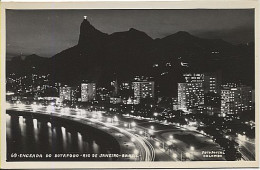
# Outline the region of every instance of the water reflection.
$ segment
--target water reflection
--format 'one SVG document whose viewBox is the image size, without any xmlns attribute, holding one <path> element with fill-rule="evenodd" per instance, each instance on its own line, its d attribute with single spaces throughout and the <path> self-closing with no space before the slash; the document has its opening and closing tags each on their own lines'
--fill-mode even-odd
<svg viewBox="0 0 260 170">
<path fill-rule="evenodd" d="M 12 160 L 9 155 L 12 153 L 55 153 L 98 153 L 119 153 L 119 148 L 118 144 L 114 140 L 114 139 L 106 135 L 100 134 L 96 130 L 89 127 L 66 121 L 59 119 L 59 120 L 48 117 L 37 117 L 33 115 L 26 114 L 22 115 L 11 114 L 7 116 L 6 121 L 7 129 L 6 127 L 7 137 L 7 157 L 9 161 Z M 107 158 L 98 158 L 92 159 L 94 158 L 82 159 L 86 161 L 105 160 L 111 160 Z M 67 161 L 69 159 L 63 159 Z M 78 162 L 78 159 L 74 160 Z"/>
</svg>

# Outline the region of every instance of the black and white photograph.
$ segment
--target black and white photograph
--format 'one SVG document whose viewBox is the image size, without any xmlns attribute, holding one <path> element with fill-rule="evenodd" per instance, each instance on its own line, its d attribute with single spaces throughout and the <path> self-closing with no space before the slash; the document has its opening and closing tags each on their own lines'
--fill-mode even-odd
<svg viewBox="0 0 260 170">
<path fill-rule="evenodd" d="M 252 162 L 256 161 L 256 143 L 255 58 L 255 8 L 195 9 L 57 9 L 52 9 L 5 9 L 6 39 L 5 66 L 5 83 L 0 84 L 5 87 L 5 112 L 1 114 L 5 116 L 6 130 L 5 139 L 6 145 L 5 152 L 6 162 L 119 162 L 205 162 Z"/>
</svg>

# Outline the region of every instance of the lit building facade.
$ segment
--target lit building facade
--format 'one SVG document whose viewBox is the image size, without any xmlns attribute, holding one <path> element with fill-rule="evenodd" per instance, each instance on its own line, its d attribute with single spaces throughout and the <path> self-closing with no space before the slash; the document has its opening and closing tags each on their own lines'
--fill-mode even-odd
<svg viewBox="0 0 260 170">
<path fill-rule="evenodd" d="M 110 93 L 109 93 L 108 89 L 107 89 L 103 87 L 99 87 L 98 89 L 97 87 L 96 94 L 96 99 L 100 101 L 108 101 L 109 99 L 109 97 Z"/>
<path fill-rule="evenodd" d="M 110 103 L 113 104 L 117 104 L 122 103 L 122 99 L 118 97 L 110 97 Z"/>
<path fill-rule="evenodd" d="M 179 109 L 189 111 L 193 110 L 197 113 L 206 113 L 205 104 L 205 95 L 208 94 L 220 94 L 221 90 L 220 88 L 221 86 L 222 79 L 221 72 L 217 71 L 219 72 L 207 73 L 191 73 L 183 74 L 184 80 L 185 78 L 185 83 L 179 83 L 178 86 L 178 105 Z M 218 110 L 214 108 L 209 110 Z"/>
<path fill-rule="evenodd" d="M 204 82 L 204 74 L 190 73 L 186 74 L 183 74 L 184 79 L 185 77 L 185 82 L 188 83 L 200 83 Z"/>
<path fill-rule="evenodd" d="M 199 106 L 204 104 L 204 93 L 203 84 L 204 83 L 200 82 L 192 83 L 178 83 L 178 108 L 185 111 L 188 111 Z"/>
<path fill-rule="evenodd" d="M 240 86 L 236 87 L 224 87 L 221 91 L 221 116 L 224 117 L 227 115 L 232 114 L 238 114 L 246 110 L 252 110 L 252 88 L 248 86 Z"/>
<path fill-rule="evenodd" d="M 82 83 L 81 86 L 81 101 L 83 102 L 87 102 L 95 99 L 96 95 L 96 83 Z"/>
<path fill-rule="evenodd" d="M 172 99 L 173 110 L 178 110 L 178 97 L 175 97 L 173 98 Z"/>
<path fill-rule="evenodd" d="M 132 82 L 132 87 L 134 94 L 134 104 L 139 104 L 141 100 L 141 99 L 146 98 L 154 98 L 154 82 L 152 81 L 140 81 L 136 82 Z"/>
<path fill-rule="evenodd" d="M 71 90 L 71 98 L 72 104 L 73 104 L 77 103 L 78 99 L 79 88 L 75 87 L 72 87 Z"/>
<path fill-rule="evenodd" d="M 120 94 L 122 101 L 123 104 L 133 104 L 134 96 L 132 86 L 132 82 L 128 81 L 124 81 L 126 82 L 122 82 L 120 85 Z"/>
<path fill-rule="evenodd" d="M 207 93 L 212 92 L 220 94 L 221 90 L 222 78 L 222 73 L 220 72 L 215 72 L 213 73 L 205 73 L 204 76 L 204 92 Z"/>
<path fill-rule="evenodd" d="M 117 97 L 119 94 L 119 90 L 118 81 L 116 80 L 111 82 L 111 86 L 115 87 L 114 88 L 114 90 L 112 92 L 112 97 Z"/>
<path fill-rule="evenodd" d="M 77 101 L 77 92 L 78 92 L 76 87 L 75 87 L 63 86 L 65 87 L 60 87 L 59 96 L 60 101 L 65 101 L 63 100 L 72 101 L 72 103 L 76 103 Z"/>
<path fill-rule="evenodd" d="M 220 89 L 222 81 L 222 79 L 221 72 L 215 72 L 213 73 L 195 73 L 183 74 L 186 83 L 203 83 L 204 93 L 214 92 L 215 93 L 220 93 Z"/>
<path fill-rule="evenodd" d="M 131 82 L 122 82 L 120 86 L 120 90 L 125 90 L 123 89 L 130 90 L 131 90 L 131 86 L 132 86 Z"/>
<path fill-rule="evenodd" d="M 66 100 L 70 101 L 71 99 L 71 87 L 65 86 L 64 87 L 60 87 L 59 94 L 60 100 L 62 101 Z"/>
</svg>

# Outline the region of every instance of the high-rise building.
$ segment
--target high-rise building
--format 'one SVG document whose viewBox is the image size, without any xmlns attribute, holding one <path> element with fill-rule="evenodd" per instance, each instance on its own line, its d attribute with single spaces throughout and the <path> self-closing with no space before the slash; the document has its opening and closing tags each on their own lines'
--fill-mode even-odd
<svg viewBox="0 0 260 170">
<path fill-rule="evenodd" d="M 118 97 L 110 97 L 110 103 L 113 104 L 117 104 L 122 103 L 122 99 Z"/>
<path fill-rule="evenodd" d="M 203 83 L 201 82 L 194 82 L 192 83 L 178 83 L 178 101 L 179 109 L 183 110 L 188 111 L 199 106 L 204 104 L 204 94 Z"/>
<path fill-rule="evenodd" d="M 96 83 L 82 83 L 81 86 L 81 101 L 83 102 L 87 102 L 92 100 L 95 99 L 96 95 Z"/>
<path fill-rule="evenodd" d="M 98 89 L 97 87 L 96 94 L 96 99 L 99 101 L 104 101 L 102 102 L 107 101 L 109 100 L 109 96 L 110 94 L 108 89 L 104 87 L 99 87 Z"/>
<path fill-rule="evenodd" d="M 238 114 L 246 110 L 252 110 L 252 88 L 248 86 L 229 87 L 225 86 L 221 91 L 221 116 L 224 117 L 227 115 L 234 114 Z"/>
<path fill-rule="evenodd" d="M 72 104 L 73 104 L 77 103 L 79 95 L 79 88 L 75 87 L 72 87 L 71 90 L 71 98 Z"/>
<path fill-rule="evenodd" d="M 127 81 L 123 82 L 120 85 L 120 95 L 122 99 L 123 104 L 133 104 L 134 92 L 133 94 L 132 83 L 133 82 Z"/>
<path fill-rule="evenodd" d="M 113 86 L 113 90 L 111 96 L 112 97 L 118 97 L 119 95 L 119 86 L 117 78 L 116 73 L 114 73 L 114 79 L 111 83 L 112 88 Z"/>
<path fill-rule="evenodd" d="M 185 82 L 188 83 L 203 83 L 204 93 L 212 92 L 216 93 L 220 93 L 220 88 L 222 80 L 221 72 L 217 71 L 219 72 L 207 73 L 194 73 L 184 74 Z"/>
<path fill-rule="evenodd" d="M 183 74 L 184 80 L 185 78 L 185 83 L 179 83 L 178 86 L 178 103 L 179 109 L 186 110 L 190 111 L 188 110 L 194 109 L 198 113 L 204 113 L 205 109 L 203 105 L 205 105 L 204 100 L 206 94 L 220 94 L 220 90 L 221 84 L 222 79 L 221 72 L 217 71 L 219 72 L 209 73 L 191 73 Z"/>
<path fill-rule="evenodd" d="M 221 90 L 222 78 L 222 74 L 219 70 L 218 72 L 210 73 L 205 73 L 204 76 L 204 92 L 207 93 L 212 92 L 220 94 Z"/>
<path fill-rule="evenodd" d="M 185 77 L 185 82 L 188 83 L 200 83 L 204 82 L 204 74 L 196 73 L 191 73 L 193 74 L 189 73 L 186 73 L 188 74 L 183 74 L 184 79 Z"/>
<path fill-rule="evenodd" d="M 128 90 L 131 90 L 131 83 L 129 82 L 122 82 L 120 86 L 120 90 L 126 90 L 124 89 Z"/>
<path fill-rule="evenodd" d="M 77 101 L 77 92 L 78 92 L 76 87 L 75 87 L 63 86 L 65 87 L 60 87 L 59 97 L 61 101 L 67 100 L 68 101 L 72 101 L 72 103 L 78 102 Z"/>
<path fill-rule="evenodd" d="M 173 110 L 178 110 L 178 97 L 175 97 L 173 98 L 172 99 Z"/>
<path fill-rule="evenodd" d="M 225 83 L 227 84 L 223 84 L 222 87 L 222 88 L 226 89 L 224 88 L 235 88 L 239 86 L 241 84 L 235 83 Z"/>
<path fill-rule="evenodd" d="M 134 104 L 139 104 L 141 100 L 141 99 L 146 98 L 154 98 L 154 82 L 152 81 L 135 81 L 137 82 L 132 82 L 132 86 L 134 93 Z"/>
<path fill-rule="evenodd" d="M 71 87 L 65 86 L 64 87 L 60 87 L 59 94 L 60 100 L 62 101 L 66 100 L 70 101 L 71 99 Z"/>
<path fill-rule="evenodd" d="M 111 82 L 111 86 L 113 86 L 114 90 L 113 88 L 112 95 L 113 97 L 117 97 L 119 94 L 119 89 L 117 80 Z"/>
</svg>

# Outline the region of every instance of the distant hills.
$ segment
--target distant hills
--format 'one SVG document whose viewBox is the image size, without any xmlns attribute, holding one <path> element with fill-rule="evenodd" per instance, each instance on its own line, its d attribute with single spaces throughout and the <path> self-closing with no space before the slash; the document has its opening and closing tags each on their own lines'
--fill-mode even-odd
<svg viewBox="0 0 260 170">
<path fill-rule="evenodd" d="M 33 67 L 36 72 L 50 73 L 52 77 L 53 81 L 71 84 L 79 83 L 83 79 L 92 81 L 96 81 L 99 85 L 107 85 L 112 79 L 115 72 L 119 80 L 128 80 L 137 75 L 142 75 L 153 76 L 167 94 L 172 90 L 172 95 L 176 95 L 177 83 L 183 81 L 181 76 L 183 72 L 207 72 L 211 71 L 222 70 L 223 74 L 223 81 L 232 81 L 236 82 L 241 81 L 245 84 L 254 85 L 254 43 L 242 45 L 233 45 L 221 39 L 205 39 L 194 36 L 184 31 L 180 31 L 176 33 L 160 39 L 153 39 L 144 32 L 131 28 L 127 31 L 114 33 L 109 35 L 100 31 L 91 25 L 89 21 L 85 19 L 81 24 L 78 44 L 57 54 L 50 58 L 45 58 L 34 55 L 27 56 L 24 60 L 20 56 L 14 57 L 11 61 L 7 61 L 7 74 L 14 72 L 21 74 L 26 74 L 31 72 Z M 159 67 L 152 67 L 157 63 Z M 187 66 L 182 65 L 187 62 Z M 167 66 L 166 63 L 172 64 Z"/>
</svg>

